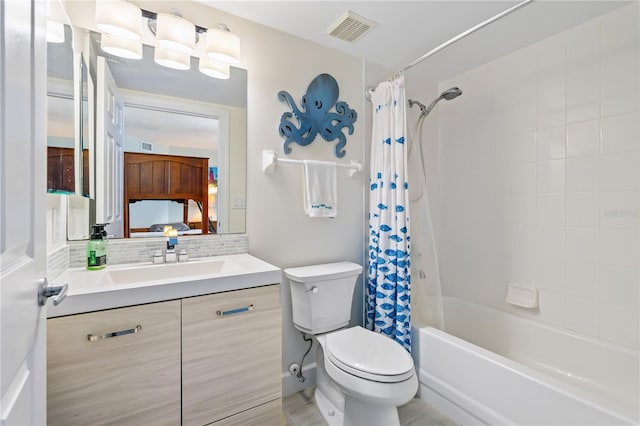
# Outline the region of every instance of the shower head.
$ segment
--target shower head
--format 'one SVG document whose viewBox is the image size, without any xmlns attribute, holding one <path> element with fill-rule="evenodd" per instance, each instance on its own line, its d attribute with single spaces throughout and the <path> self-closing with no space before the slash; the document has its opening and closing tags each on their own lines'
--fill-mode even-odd
<svg viewBox="0 0 640 426">
<path fill-rule="evenodd" d="M 415 104 L 419 106 L 421 111 L 420 119 L 427 116 L 439 101 L 443 99 L 447 100 L 451 100 L 459 96 L 463 93 L 462 90 L 457 87 L 453 87 L 446 90 L 427 107 L 426 107 L 421 103 L 417 101 L 409 100 L 409 106 L 411 107 Z"/>
<path fill-rule="evenodd" d="M 443 92 L 440 96 L 440 98 L 442 98 L 446 100 L 451 100 L 459 96 L 463 93 L 462 90 L 457 87 L 453 87 Z"/>
</svg>

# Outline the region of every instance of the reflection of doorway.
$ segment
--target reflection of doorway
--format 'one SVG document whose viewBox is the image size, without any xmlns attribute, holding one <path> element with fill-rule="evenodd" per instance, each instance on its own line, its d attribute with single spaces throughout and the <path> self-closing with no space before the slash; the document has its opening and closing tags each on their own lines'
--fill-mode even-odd
<svg viewBox="0 0 640 426">
<path fill-rule="evenodd" d="M 152 157 L 156 155 L 160 158 L 204 158 L 208 160 L 202 176 L 207 186 L 206 193 L 208 203 L 204 206 L 213 225 L 208 227 L 210 233 L 215 232 L 218 213 L 217 192 L 218 148 L 220 136 L 220 122 L 216 117 L 154 106 L 125 103 L 126 122 L 124 131 L 125 152 L 143 154 Z M 200 205 L 190 199 L 183 215 L 169 214 L 165 223 L 182 222 L 192 229 L 201 229 L 202 224 L 207 227 L 206 216 L 203 221 Z M 150 221 L 149 209 L 136 208 L 131 204 L 131 228 L 142 228 L 152 223 L 162 223 Z M 172 211 L 171 201 L 157 202 L 162 204 L 154 212 Z M 154 95 L 135 92 L 136 99 L 139 103 L 145 97 Z M 162 199 L 159 193 L 148 193 L 146 199 Z M 208 170 L 214 170 L 213 176 L 209 179 Z"/>
</svg>

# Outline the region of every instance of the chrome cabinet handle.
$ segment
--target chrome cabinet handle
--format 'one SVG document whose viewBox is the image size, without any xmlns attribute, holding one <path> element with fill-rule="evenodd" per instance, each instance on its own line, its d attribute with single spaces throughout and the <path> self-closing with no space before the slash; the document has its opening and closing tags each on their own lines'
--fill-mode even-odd
<svg viewBox="0 0 640 426">
<path fill-rule="evenodd" d="M 228 310 L 224 311 L 220 311 L 220 310 L 216 311 L 217 316 L 222 317 L 249 312 L 254 310 L 254 306 L 252 303 L 251 305 L 244 307 Z"/>
<path fill-rule="evenodd" d="M 39 279 L 38 296 L 38 302 L 39 306 L 45 306 L 46 303 L 49 297 L 54 297 L 53 302 L 55 307 L 63 301 L 67 294 L 68 288 L 68 284 L 64 284 L 58 285 L 49 284 L 46 278 Z"/>
<path fill-rule="evenodd" d="M 87 340 L 92 342 L 105 339 L 126 335 L 131 334 L 135 334 L 141 331 L 142 329 L 141 325 L 137 325 L 136 327 L 129 329 L 118 331 L 107 333 L 101 335 L 87 334 Z"/>
</svg>

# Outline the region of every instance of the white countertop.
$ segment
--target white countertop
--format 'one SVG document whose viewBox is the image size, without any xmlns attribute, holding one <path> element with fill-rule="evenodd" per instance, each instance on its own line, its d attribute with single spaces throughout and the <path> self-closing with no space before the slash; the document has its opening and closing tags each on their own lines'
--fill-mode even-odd
<svg viewBox="0 0 640 426">
<path fill-rule="evenodd" d="M 187 262 L 156 265 L 148 263 L 109 265 L 104 269 L 96 271 L 90 271 L 83 268 L 68 269 L 55 280 L 55 284 L 69 283 L 67 296 L 58 306 L 48 303 L 47 317 L 54 317 L 188 297 L 274 284 L 281 282 L 281 270 L 276 267 L 248 254 L 240 254 L 194 259 Z"/>
</svg>

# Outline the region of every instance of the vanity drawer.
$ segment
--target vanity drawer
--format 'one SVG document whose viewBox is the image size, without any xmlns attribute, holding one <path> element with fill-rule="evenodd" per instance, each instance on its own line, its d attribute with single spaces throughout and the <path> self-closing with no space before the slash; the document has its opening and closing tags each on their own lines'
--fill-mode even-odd
<svg viewBox="0 0 640 426">
<path fill-rule="evenodd" d="M 281 314 L 279 285 L 274 285 L 190 298 L 182 300 L 183 350 L 182 392 L 183 398 L 183 425 L 205 425 L 277 399 L 281 399 Z"/>
<path fill-rule="evenodd" d="M 69 426 L 114 424 L 129 425 L 180 425 L 180 300 L 170 301 L 56 318 L 48 320 L 47 349 L 48 424 Z"/>
</svg>

